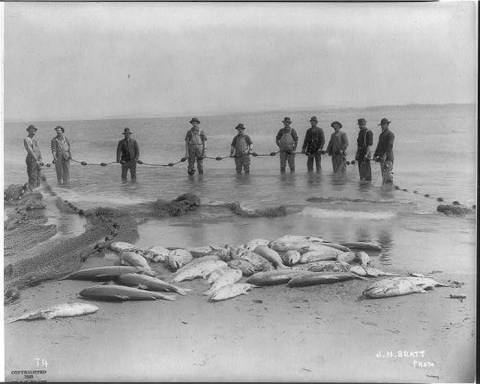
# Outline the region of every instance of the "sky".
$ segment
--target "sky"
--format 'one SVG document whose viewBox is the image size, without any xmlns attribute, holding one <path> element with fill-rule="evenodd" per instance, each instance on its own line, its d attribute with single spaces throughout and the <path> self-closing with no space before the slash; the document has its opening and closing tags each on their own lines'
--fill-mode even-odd
<svg viewBox="0 0 480 384">
<path fill-rule="evenodd" d="M 4 13 L 5 33 L 4 72 L 5 121 L 89 119 L 115 117 L 180 116 L 194 114 L 219 114 L 268 110 L 294 110 L 327 107 L 355 107 L 417 103 L 475 103 L 477 90 L 476 6 L 473 1 L 440 3 L 337 4 L 329 3 L 84 3 L 6 3 Z"/>
</svg>

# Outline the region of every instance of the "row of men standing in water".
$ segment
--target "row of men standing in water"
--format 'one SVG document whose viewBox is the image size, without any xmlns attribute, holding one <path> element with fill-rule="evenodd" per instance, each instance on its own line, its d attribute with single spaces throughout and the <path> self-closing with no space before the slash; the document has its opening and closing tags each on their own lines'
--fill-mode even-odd
<svg viewBox="0 0 480 384">
<path fill-rule="evenodd" d="M 311 126 L 306 133 L 301 152 L 307 156 L 307 168 L 310 173 L 314 170 L 314 163 L 318 173 L 321 168 L 321 154 L 327 154 L 331 156 L 334 173 L 346 173 L 346 150 L 348 146 L 348 139 L 346 133 L 341 131 L 342 125 L 338 120 L 331 123 L 333 130 L 327 147 L 324 151 L 325 137 L 323 129 L 318 126 L 318 118 L 314 115 L 310 120 Z M 207 142 L 206 134 L 200 128 L 200 122 L 198 118 L 192 118 L 190 122 L 192 126 L 185 136 L 185 157 L 181 159 L 188 162 L 188 175 L 194 175 L 196 166 L 199 174 L 203 174 L 203 160 L 206 156 Z M 381 163 L 383 183 L 392 183 L 394 133 L 389 130 L 390 121 L 384 117 L 379 124 L 382 130 L 372 159 Z M 286 116 L 282 121 L 284 127 L 277 132 L 276 143 L 279 149 L 281 174 L 285 172 L 287 164 L 291 172 L 295 172 L 295 158 L 298 142 L 298 136 L 295 130 L 291 126 L 292 120 Z M 59 184 L 68 184 L 71 155 L 71 146 L 62 126 L 55 127 L 56 135 L 51 141 L 51 150 Z M 123 134 L 125 138 L 118 142 L 116 162 L 121 164 L 122 168 L 121 175 L 122 180 L 126 180 L 129 170 L 132 180 L 136 180 L 136 165 L 139 161 L 140 153 L 137 141 L 131 137 L 132 133 L 129 128 L 125 128 Z M 365 119 L 361 117 L 358 121 L 359 130 L 357 142 L 356 160 L 358 164 L 360 179 L 366 181 L 371 181 L 371 169 L 370 162 L 372 158 L 373 132 L 367 128 Z M 235 161 L 237 173 L 250 173 L 250 156 L 256 156 L 250 136 L 244 133 L 246 129 L 243 124 L 239 124 L 235 127 L 238 132 L 232 141 L 230 155 Z M 27 129 L 28 134 L 24 141 L 24 146 L 27 152 L 26 163 L 30 189 L 40 186 L 40 168 L 43 164 L 41 152 L 35 134 L 38 129 L 31 124 Z"/>
<path fill-rule="evenodd" d="M 357 149 L 355 159 L 358 164 L 360 179 L 364 181 L 372 181 L 370 160 L 380 161 L 384 185 L 393 182 L 393 153 L 394 133 L 388 128 L 391 122 L 386 118 L 382 118 L 379 125 L 382 129 L 375 152 L 372 156 L 373 132 L 367 128 L 367 122 L 364 118 L 358 119 L 359 132 L 357 139 Z M 310 120 L 311 126 L 307 131 L 304 139 L 301 152 L 307 156 L 307 171 L 313 172 L 315 163 L 316 171 L 319 172 L 321 168 L 321 154 L 328 154 L 332 159 L 332 165 L 334 173 L 346 173 L 346 150 L 348 146 L 348 139 L 346 133 L 341 131 L 342 125 L 339 121 L 332 122 L 331 126 L 334 130 L 330 137 L 326 150 L 323 150 L 326 141 L 323 129 L 318 126 L 318 120 L 316 116 L 312 116 Z M 192 176 L 195 172 L 195 161 L 199 174 L 203 174 L 203 160 L 206 155 L 206 145 L 207 139 L 204 131 L 199 129 L 200 121 L 196 118 L 192 118 L 190 122 L 192 126 L 185 138 L 185 159 L 188 159 L 188 173 Z M 279 149 L 280 163 L 280 172 L 285 173 L 287 164 L 291 172 L 295 172 L 295 156 L 299 139 L 296 131 L 291 126 L 292 121 L 288 116 L 282 120 L 284 127 L 279 130 L 276 136 L 276 143 Z M 250 156 L 257 156 L 253 149 L 253 142 L 249 135 L 245 134 L 246 127 L 242 124 L 238 124 L 235 128 L 238 132 L 231 144 L 230 156 L 235 159 L 237 173 L 250 173 Z"/>
</svg>

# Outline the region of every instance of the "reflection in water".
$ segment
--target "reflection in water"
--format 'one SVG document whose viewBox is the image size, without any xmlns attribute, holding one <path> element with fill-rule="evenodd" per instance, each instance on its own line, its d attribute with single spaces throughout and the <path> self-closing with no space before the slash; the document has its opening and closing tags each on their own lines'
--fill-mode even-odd
<svg viewBox="0 0 480 384">
<path fill-rule="evenodd" d="M 380 259 L 381 263 L 387 265 L 391 265 L 391 260 L 393 246 L 392 231 L 388 227 L 383 227 L 378 234 L 378 241 L 382 247 L 382 252 L 380 255 Z"/>
<path fill-rule="evenodd" d="M 364 226 L 358 226 L 355 232 L 356 237 L 356 241 L 360 241 L 360 242 L 364 241 L 365 242 L 372 241 L 371 235 L 368 227 Z"/>
</svg>

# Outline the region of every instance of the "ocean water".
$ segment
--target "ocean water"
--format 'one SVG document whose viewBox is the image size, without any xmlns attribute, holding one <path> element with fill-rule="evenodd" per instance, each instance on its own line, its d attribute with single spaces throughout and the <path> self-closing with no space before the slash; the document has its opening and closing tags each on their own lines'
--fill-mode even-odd
<svg viewBox="0 0 480 384">
<path fill-rule="evenodd" d="M 280 175 L 278 157 L 252 158 L 251 175 L 236 176 L 232 159 L 205 161 L 205 176 L 187 177 L 186 162 L 170 167 L 137 166 L 137 183 L 121 184 L 119 164 L 113 164 L 106 167 L 71 164 L 71 187 L 55 187 L 61 196 L 84 208 L 99 206 L 118 206 L 158 199 L 172 199 L 185 192 L 195 192 L 206 206 L 196 214 L 163 220 L 152 220 L 140 226 L 140 245 L 193 246 L 214 243 L 241 243 L 253 238 L 273 238 L 286 234 L 315 234 L 334 241 L 374 240 L 381 242 L 385 250 L 374 256 L 378 265 L 424 272 L 439 269 L 473 274 L 475 269 L 475 215 L 463 218 L 447 217 L 436 212 L 437 198 L 441 197 L 447 202 L 457 201 L 469 205 L 476 204 L 476 144 L 477 140 L 476 109 L 474 105 L 446 105 L 430 106 L 415 105 L 408 106 L 308 111 L 286 111 L 215 116 L 200 116 L 201 126 L 208 138 L 208 156 L 228 155 L 236 124 L 244 123 L 258 153 L 268 153 L 276 150 L 275 137 L 284 116 L 290 116 L 302 144 L 310 117 L 315 114 L 328 139 L 332 131 L 330 122 L 339 119 L 350 141 L 346 159 L 354 160 L 357 130 L 356 119 L 365 117 L 377 143 L 380 128 L 376 125 L 383 116 L 392 120 L 391 129 L 395 134 L 394 183 L 409 192 L 382 189 L 379 165 L 372 162 L 373 180 L 369 185 L 359 183 L 357 166 L 348 166 L 345 178 L 334 177 L 328 156 L 322 158 L 322 173 L 306 173 L 306 156 L 296 155 L 297 173 Z M 184 155 L 184 136 L 190 125 L 188 116 L 171 118 L 9 123 L 5 124 L 5 184 L 26 182 L 25 153 L 22 142 L 27 124 L 34 123 L 39 129 L 37 135 L 45 162 L 51 162 L 49 146 L 56 125 L 63 125 L 71 143 L 73 159 L 95 163 L 115 161 L 117 143 L 122 137 L 123 128 L 129 126 L 140 146 L 142 161 L 163 164 L 179 160 Z M 241 218 L 217 204 L 238 201 L 250 208 L 283 205 L 292 208 L 292 215 L 276 218 Z M 45 168 L 45 175 L 52 186 L 57 185 L 53 168 Z"/>
</svg>

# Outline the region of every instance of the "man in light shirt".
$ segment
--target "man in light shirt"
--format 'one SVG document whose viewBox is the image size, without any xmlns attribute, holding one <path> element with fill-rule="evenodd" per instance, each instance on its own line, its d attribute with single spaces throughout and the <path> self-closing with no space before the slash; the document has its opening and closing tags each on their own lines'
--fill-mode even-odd
<svg viewBox="0 0 480 384">
<path fill-rule="evenodd" d="M 32 190 L 40 186 L 40 166 L 43 166 L 42 158 L 38 142 L 34 137 L 36 133 L 37 129 L 34 125 L 29 125 L 26 129 L 28 133 L 27 137 L 24 140 L 24 146 L 27 152 L 26 163 L 27 167 L 28 181 L 28 186 L 30 190 Z"/>
</svg>

